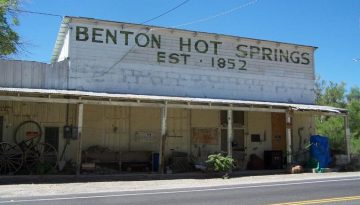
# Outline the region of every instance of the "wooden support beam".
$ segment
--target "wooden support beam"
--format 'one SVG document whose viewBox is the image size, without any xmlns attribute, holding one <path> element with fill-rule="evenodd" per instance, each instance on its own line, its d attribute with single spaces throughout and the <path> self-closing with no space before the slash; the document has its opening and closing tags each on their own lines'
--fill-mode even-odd
<svg viewBox="0 0 360 205">
<path fill-rule="evenodd" d="M 227 148 L 228 156 L 232 157 L 232 149 L 233 133 L 233 111 L 229 109 L 228 111 L 227 109 Z"/>
<path fill-rule="evenodd" d="M 164 154 L 166 138 L 167 128 L 167 107 L 165 104 L 165 106 L 161 108 L 161 130 L 160 139 L 159 156 L 159 172 L 162 173 L 164 172 Z"/>
<path fill-rule="evenodd" d="M 287 157 L 287 164 L 288 166 L 292 164 L 292 127 L 293 129 L 292 122 L 292 116 L 293 118 L 291 111 L 287 111 L 285 115 L 286 125 L 286 152 L 288 153 L 285 153 Z"/>
<path fill-rule="evenodd" d="M 55 95 L 51 98 L 37 97 L 32 97 L 10 96 L 0 96 L 0 101 L 9 101 L 32 102 L 55 103 L 78 104 L 83 103 L 81 104 L 101 105 L 122 106 L 127 107 L 125 106 L 140 107 L 150 107 L 159 108 L 163 107 L 163 103 L 159 102 L 152 102 L 144 100 L 140 101 L 140 100 L 132 102 L 118 100 L 114 100 L 104 99 L 100 98 L 95 100 L 93 99 L 75 99 L 55 98 Z M 183 103 L 175 102 L 167 105 L 168 108 L 173 108 L 196 109 L 221 110 L 226 110 L 230 109 L 234 111 L 262 112 L 271 112 L 284 113 L 286 108 L 265 108 L 252 106 L 248 107 L 244 106 L 234 106 L 230 107 L 227 105 L 216 105 L 212 102 L 210 107 L 208 104 L 194 105 L 189 102 Z"/>
<path fill-rule="evenodd" d="M 84 105 L 82 104 L 78 104 L 78 111 L 77 115 L 78 119 L 77 121 L 77 125 L 78 131 L 77 129 L 78 139 L 78 143 L 77 156 L 76 167 L 77 165 L 76 174 L 79 175 L 80 175 L 81 166 L 82 150 L 82 137 L 83 119 L 83 109 Z"/>
</svg>

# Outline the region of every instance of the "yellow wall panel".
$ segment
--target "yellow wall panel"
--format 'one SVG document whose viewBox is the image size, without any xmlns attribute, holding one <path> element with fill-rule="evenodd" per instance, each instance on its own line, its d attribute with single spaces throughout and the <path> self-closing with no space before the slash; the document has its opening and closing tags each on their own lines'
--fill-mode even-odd
<svg viewBox="0 0 360 205">
<path fill-rule="evenodd" d="M 251 154 L 255 154 L 258 156 L 263 159 L 263 152 L 266 150 L 270 150 L 272 149 L 271 138 L 271 113 L 259 112 L 249 112 L 247 113 L 248 117 L 248 135 L 244 136 L 246 137 L 245 143 L 246 141 L 245 147 L 247 147 L 247 153 L 249 157 Z M 260 136 L 261 142 L 251 142 L 251 134 L 259 134 Z"/>
<path fill-rule="evenodd" d="M 158 152 L 160 148 L 160 141 L 159 143 L 161 126 L 160 121 L 160 108 L 146 108 L 134 107 L 130 109 L 130 140 L 129 144 L 130 146 L 130 150 L 136 150 L 151 151 Z"/>
</svg>

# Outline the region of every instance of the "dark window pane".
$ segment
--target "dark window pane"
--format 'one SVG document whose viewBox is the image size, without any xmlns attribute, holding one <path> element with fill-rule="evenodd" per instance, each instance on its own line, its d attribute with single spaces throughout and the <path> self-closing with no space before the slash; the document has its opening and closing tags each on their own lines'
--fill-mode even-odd
<svg viewBox="0 0 360 205">
<path fill-rule="evenodd" d="M 251 142 L 261 142 L 261 139 L 259 134 L 252 134 L 251 137 Z"/>
<path fill-rule="evenodd" d="M 221 151 L 227 152 L 227 129 L 221 129 Z"/>
<path fill-rule="evenodd" d="M 233 149 L 236 150 L 243 150 L 244 148 L 244 130 L 242 129 L 235 129 L 233 133 L 234 133 L 233 140 Z"/>
<path fill-rule="evenodd" d="M 244 112 L 242 111 L 234 111 L 233 114 L 233 124 L 236 126 L 240 126 L 244 125 Z"/>
<path fill-rule="evenodd" d="M 221 112 L 220 110 L 220 122 L 222 126 L 226 126 L 227 124 L 227 111 L 222 110 Z"/>
<path fill-rule="evenodd" d="M 47 143 L 51 145 L 58 151 L 59 141 L 59 127 L 46 127 L 45 130 L 45 143 Z"/>
</svg>

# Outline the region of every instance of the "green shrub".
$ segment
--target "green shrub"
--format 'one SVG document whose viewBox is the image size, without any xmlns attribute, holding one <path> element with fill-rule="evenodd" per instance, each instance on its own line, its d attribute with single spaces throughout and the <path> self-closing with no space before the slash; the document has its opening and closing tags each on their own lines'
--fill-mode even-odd
<svg viewBox="0 0 360 205">
<path fill-rule="evenodd" d="M 209 167 L 213 168 L 214 171 L 219 172 L 224 174 L 223 177 L 224 178 L 228 178 L 229 171 L 234 167 L 234 160 L 233 158 L 229 156 L 225 156 L 224 154 L 220 153 L 216 154 L 210 155 L 209 154 L 208 159 L 206 162 L 207 163 Z"/>
<path fill-rule="evenodd" d="M 360 154 L 360 139 L 358 139 L 352 138 L 351 141 L 351 146 L 352 144 L 351 151 L 354 155 L 355 154 Z"/>
</svg>

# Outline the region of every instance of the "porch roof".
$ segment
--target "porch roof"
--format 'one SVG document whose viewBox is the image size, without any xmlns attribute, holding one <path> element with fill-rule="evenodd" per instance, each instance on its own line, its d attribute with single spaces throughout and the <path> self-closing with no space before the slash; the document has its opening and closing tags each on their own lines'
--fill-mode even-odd
<svg viewBox="0 0 360 205">
<path fill-rule="evenodd" d="M 161 107 L 166 106 L 170 108 L 206 109 L 211 109 L 226 110 L 228 109 L 246 111 L 279 112 L 286 112 L 288 109 L 296 112 L 310 112 L 321 115 L 347 115 L 347 110 L 345 109 L 327 106 L 323 106 L 306 104 L 300 104 L 276 102 L 271 102 L 225 99 L 199 98 L 187 97 L 160 96 L 148 95 L 126 94 L 118 94 L 95 92 L 71 90 L 38 89 L 26 88 L 10 88 L 0 87 L 0 101 L 18 101 L 33 102 L 56 103 L 78 104 L 81 103 L 85 104 L 102 105 L 132 106 L 153 107 Z"/>
</svg>

